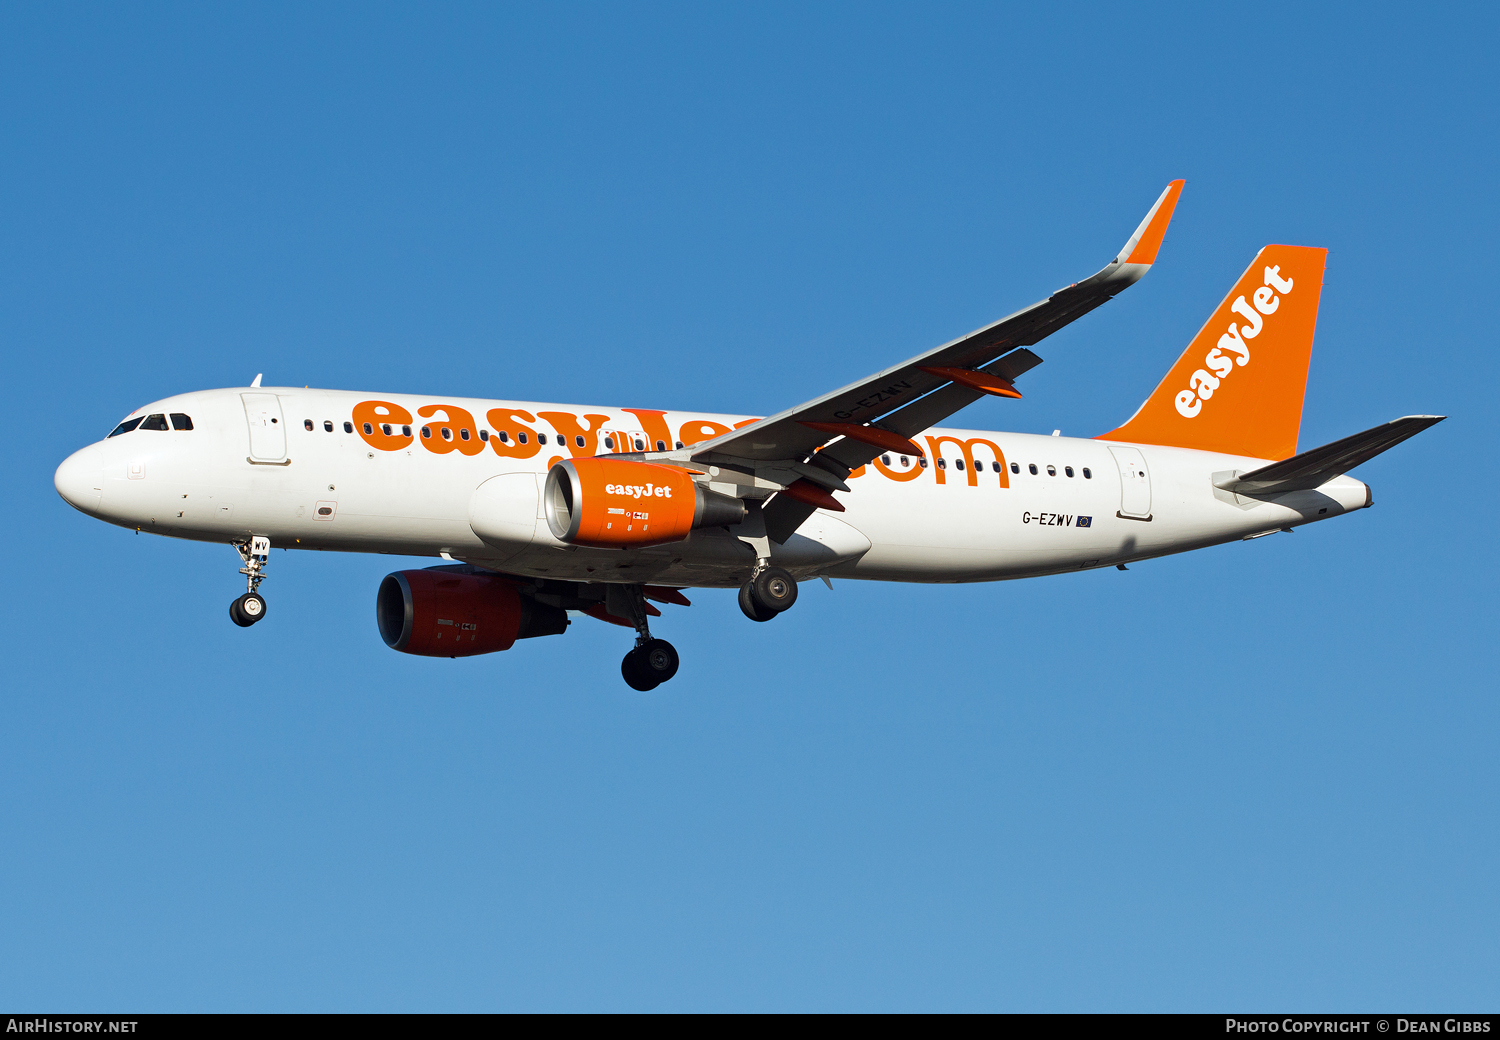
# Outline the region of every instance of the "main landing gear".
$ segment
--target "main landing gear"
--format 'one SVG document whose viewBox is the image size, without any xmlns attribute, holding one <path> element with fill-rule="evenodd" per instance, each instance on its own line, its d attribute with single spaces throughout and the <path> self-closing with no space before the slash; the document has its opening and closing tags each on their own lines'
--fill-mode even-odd
<svg viewBox="0 0 1500 1040">
<path fill-rule="evenodd" d="M 740 608 L 748 618 L 758 622 L 766 622 L 788 609 L 796 602 L 798 591 L 797 583 L 789 572 L 779 567 L 769 566 L 758 571 L 740 590 L 738 599 Z"/>
<path fill-rule="evenodd" d="M 249 627 L 264 618 L 267 608 L 266 601 L 258 593 L 259 584 L 264 580 L 270 547 L 269 538 L 257 536 L 244 543 L 233 543 L 245 564 L 239 572 L 247 576 L 247 593 L 234 600 L 230 605 L 229 612 L 231 620 L 240 627 Z"/>
<path fill-rule="evenodd" d="M 628 618 L 637 630 L 636 646 L 622 659 L 621 672 L 625 682 L 635 690 L 646 692 L 671 679 L 679 668 L 679 658 L 675 648 L 667 641 L 651 637 L 643 589 L 640 584 L 610 584 L 606 590 L 606 608 L 613 616 Z"/>
</svg>

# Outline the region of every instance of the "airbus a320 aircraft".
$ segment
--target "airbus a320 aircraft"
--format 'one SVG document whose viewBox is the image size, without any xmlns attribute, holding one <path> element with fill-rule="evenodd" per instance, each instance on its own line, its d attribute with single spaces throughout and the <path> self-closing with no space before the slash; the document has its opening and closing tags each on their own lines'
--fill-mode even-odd
<svg viewBox="0 0 1500 1040">
<path fill-rule="evenodd" d="M 1268 244 L 1257 256 L 1134 417 L 1089 440 L 935 427 L 984 394 L 1019 399 L 1015 383 L 1043 360 L 1029 348 L 1138 281 L 1155 260 L 1184 182 L 1170 183 L 1118 255 L 1098 273 L 1010 316 L 883 371 L 768 418 L 646 409 L 262 387 L 191 392 L 137 408 L 102 441 L 73 453 L 56 471 L 55 486 L 65 501 L 91 516 L 138 531 L 234 545 L 248 589 L 229 607 L 232 621 L 247 628 L 267 616 L 261 586 L 271 547 L 442 557 L 448 564 L 386 575 L 375 598 L 378 629 L 390 648 L 410 654 L 453 658 L 506 650 L 518 639 L 564 634 L 572 612 L 635 629 L 635 645 L 621 664 L 625 682 L 644 692 L 674 677 L 679 655 L 649 630 L 656 603 L 688 605 L 683 587 L 735 588 L 748 618 L 768 622 L 795 604 L 800 580 L 835 578 L 937 583 L 992 581 L 1100 568 L 1273 533 L 1371 506 L 1371 490 L 1345 472 L 1444 418 L 1412 415 L 1298 454 L 1296 445 L 1327 250 Z"/>
</svg>

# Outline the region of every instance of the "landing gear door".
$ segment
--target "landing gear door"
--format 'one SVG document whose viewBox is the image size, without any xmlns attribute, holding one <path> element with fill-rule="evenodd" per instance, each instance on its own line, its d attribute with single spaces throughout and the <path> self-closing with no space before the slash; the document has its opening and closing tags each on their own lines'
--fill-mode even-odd
<svg viewBox="0 0 1500 1040">
<path fill-rule="evenodd" d="M 273 394 L 248 394 L 241 394 L 249 430 L 249 459 L 253 462 L 279 463 L 286 459 L 286 437 L 285 426 L 278 397 Z"/>
<path fill-rule="evenodd" d="M 1144 458 L 1140 450 L 1132 447 L 1111 446 L 1109 450 L 1114 456 L 1121 483 L 1121 506 L 1117 515 L 1123 518 L 1147 521 L 1151 520 L 1152 493 L 1149 472 Z"/>
</svg>

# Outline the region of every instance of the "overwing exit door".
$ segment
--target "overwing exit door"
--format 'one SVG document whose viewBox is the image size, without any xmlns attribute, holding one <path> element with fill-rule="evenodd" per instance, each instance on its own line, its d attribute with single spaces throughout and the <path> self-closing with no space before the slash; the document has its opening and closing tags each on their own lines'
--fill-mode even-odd
<svg viewBox="0 0 1500 1040">
<path fill-rule="evenodd" d="M 274 394 L 241 394 L 249 430 L 249 462 L 281 464 L 286 460 L 286 433 L 278 397 Z"/>
<path fill-rule="evenodd" d="M 1151 521 L 1152 494 L 1149 473 L 1143 455 L 1138 448 L 1110 446 L 1110 450 L 1115 459 L 1121 483 L 1121 505 L 1118 513 L 1119 517 Z"/>
</svg>

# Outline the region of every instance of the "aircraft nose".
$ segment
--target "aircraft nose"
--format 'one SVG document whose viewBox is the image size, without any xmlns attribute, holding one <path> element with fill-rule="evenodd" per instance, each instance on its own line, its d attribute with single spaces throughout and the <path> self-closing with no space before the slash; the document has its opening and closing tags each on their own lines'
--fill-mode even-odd
<svg viewBox="0 0 1500 1040">
<path fill-rule="evenodd" d="M 57 469 L 54 479 L 56 489 L 62 498 L 76 508 L 91 515 L 97 512 L 102 497 L 103 479 L 103 457 L 97 448 L 91 446 L 82 449 L 69 456 Z"/>
</svg>

